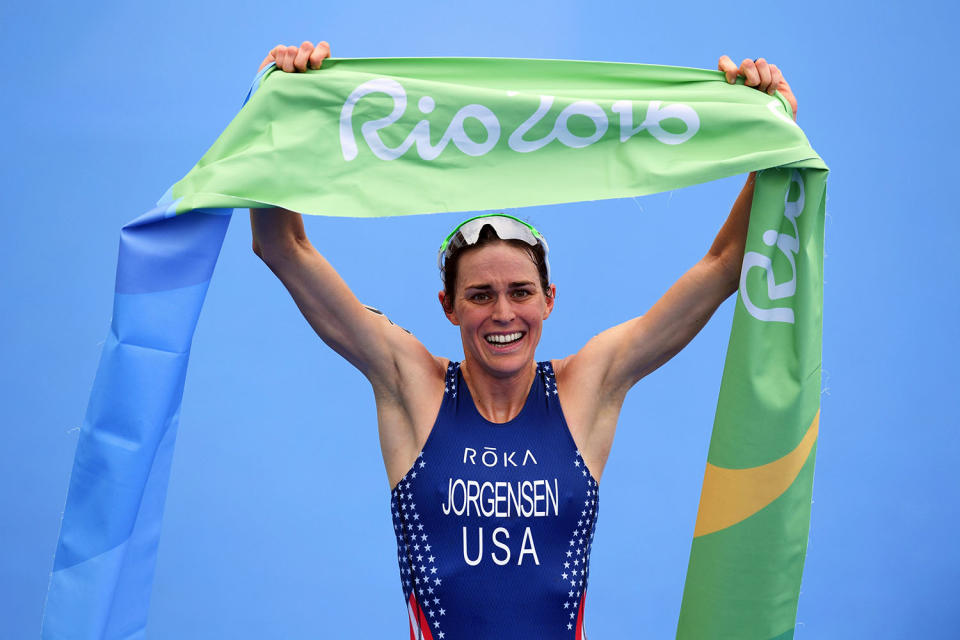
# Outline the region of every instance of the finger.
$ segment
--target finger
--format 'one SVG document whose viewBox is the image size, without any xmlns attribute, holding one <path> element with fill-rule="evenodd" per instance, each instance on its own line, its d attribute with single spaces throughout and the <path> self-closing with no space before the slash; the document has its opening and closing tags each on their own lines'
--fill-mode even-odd
<svg viewBox="0 0 960 640">
<path fill-rule="evenodd" d="M 797 100 L 788 82 L 776 65 L 769 65 L 773 76 L 772 82 L 775 82 L 768 91 L 771 95 L 777 90 L 789 104 L 793 113 L 793 119 L 797 120 Z"/>
<path fill-rule="evenodd" d="M 797 100 L 790 86 L 785 77 L 781 77 L 781 80 L 778 89 L 787 100 L 792 107 L 794 120 L 798 119 L 797 118 L 798 105 Z"/>
<path fill-rule="evenodd" d="M 771 77 L 770 84 L 766 92 L 772 95 L 778 90 L 783 77 L 782 74 L 776 65 L 770 64 L 769 66 Z"/>
<path fill-rule="evenodd" d="M 755 64 L 753 60 L 749 59 L 743 59 L 739 68 L 739 74 L 745 77 L 745 85 L 753 87 L 758 85 L 760 81 L 760 77 Z"/>
<path fill-rule="evenodd" d="M 284 47 L 284 52 L 282 60 L 282 69 L 286 72 L 295 72 L 294 62 L 296 55 L 299 50 L 297 47 L 291 46 Z"/>
<path fill-rule="evenodd" d="M 718 61 L 718 69 L 724 72 L 725 76 L 727 82 L 732 84 L 736 82 L 738 68 L 729 56 L 723 54 Z"/>
<path fill-rule="evenodd" d="M 285 56 L 286 49 L 286 45 L 277 45 L 271 53 L 272 56 L 276 64 L 277 68 L 282 70 L 283 66 L 283 60 Z"/>
<path fill-rule="evenodd" d="M 300 46 L 295 56 L 294 65 L 296 71 L 302 72 L 306 71 L 309 58 L 314 49 L 313 44 L 308 41 L 304 41 Z"/>
<path fill-rule="evenodd" d="M 310 68 L 315 69 L 321 68 L 323 60 L 330 57 L 330 45 L 325 41 L 321 41 L 316 46 L 310 56 L 309 63 Z"/>
<path fill-rule="evenodd" d="M 770 86 L 771 76 L 769 65 L 765 59 L 761 57 L 754 62 L 760 77 L 760 81 L 756 88 L 761 91 L 766 92 L 769 86 Z"/>
<path fill-rule="evenodd" d="M 258 70 L 261 70 L 265 67 L 272 63 L 276 62 L 278 50 L 283 48 L 279 45 L 270 50 L 270 51 L 261 64 Z"/>
<path fill-rule="evenodd" d="M 286 55 L 286 45 L 278 45 L 273 51 L 271 55 L 273 56 L 275 62 L 278 69 L 283 70 L 283 66 Z"/>
<path fill-rule="evenodd" d="M 790 86 L 785 77 L 781 75 L 780 81 L 777 89 L 784 93 L 790 93 L 792 96 L 792 90 Z"/>
</svg>

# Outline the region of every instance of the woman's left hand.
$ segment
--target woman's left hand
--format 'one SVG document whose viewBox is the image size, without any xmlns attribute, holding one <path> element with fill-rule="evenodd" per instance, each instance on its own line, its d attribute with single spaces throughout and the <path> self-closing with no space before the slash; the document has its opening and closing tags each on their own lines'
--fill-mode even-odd
<svg viewBox="0 0 960 640">
<path fill-rule="evenodd" d="M 722 55 L 718 63 L 718 69 L 724 72 L 728 83 L 735 84 L 737 76 L 743 76 L 745 80 L 744 84 L 772 95 L 778 90 L 792 107 L 794 121 L 797 117 L 797 101 L 789 85 L 776 65 L 769 63 L 763 58 L 757 58 L 756 60 L 744 59 L 738 67 L 728 55 Z"/>
</svg>

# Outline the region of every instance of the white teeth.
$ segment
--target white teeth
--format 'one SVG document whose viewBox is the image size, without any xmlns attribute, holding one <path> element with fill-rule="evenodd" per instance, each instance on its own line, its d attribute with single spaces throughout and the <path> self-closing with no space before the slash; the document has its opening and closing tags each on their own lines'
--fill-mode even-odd
<svg viewBox="0 0 960 640">
<path fill-rule="evenodd" d="M 486 340 L 491 343 L 498 344 L 505 344 L 517 341 L 524 335 L 521 331 L 508 334 L 494 334 L 486 336 Z"/>
</svg>

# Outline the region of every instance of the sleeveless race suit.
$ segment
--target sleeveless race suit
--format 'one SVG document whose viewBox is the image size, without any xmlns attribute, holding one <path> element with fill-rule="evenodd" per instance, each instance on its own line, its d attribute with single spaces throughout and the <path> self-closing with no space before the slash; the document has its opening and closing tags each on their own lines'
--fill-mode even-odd
<svg viewBox="0 0 960 640">
<path fill-rule="evenodd" d="M 561 411 L 554 373 L 550 362 L 540 362 L 523 410 L 512 421 L 502 424 L 491 423 L 479 415 L 457 363 L 451 363 L 446 373 L 446 390 L 436 422 L 416 462 L 392 491 L 391 502 L 402 585 L 409 615 L 411 640 L 585 640 L 583 621 L 590 552 L 597 517 L 598 485 L 582 460 Z"/>
</svg>

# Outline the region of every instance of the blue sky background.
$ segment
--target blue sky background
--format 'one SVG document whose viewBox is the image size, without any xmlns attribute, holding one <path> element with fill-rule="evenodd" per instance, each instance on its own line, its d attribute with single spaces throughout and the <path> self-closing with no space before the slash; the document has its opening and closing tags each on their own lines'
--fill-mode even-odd
<svg viewBox="0 0 960 640">
<path fill-rule="evenodd" d="M 954 50 L 957 5 L 945 2 L 878 3 L 522 2 L 400 4 L 375 1 L 363 3 L 4 3 L 0 10 L 0 50 L 6 65 L 0 108 L 4 128 L 0 194 L 6 243 L 0 255 L 0 431 L 0 639 L 36 638 L 78 431 L 110 318 L 119 226 L 145 211 L 192 166 L 235 114 L 258 65 L 272 45 L 327 38 L 338 57 L 417 56 L 492 56 L 610 60 L 715 68 L 717 56 L 766 57 L 781 66 L 799 98 L 799 122 L 831 169 L 827 201 L 823 403 L 809 547 L 796 638 L 948 638 L 957 628 L 958 528 L 958 288 Z M 406 625 L 389 510 L 389 490 L 378 447 L 372 395 L 363 378 L 316 339 L 279 283 L 251 252 L 247 220 L 241 214 L 233 220 L 194 340 L 147 635 L 152 638 L 285 638 L 406 636 Z M 605 474 L 586 621 L 591 639 L 673 638 L 732 311 L 731 299 L 685 351 L 630 392 Z M 564 357 L 602 329 L 642 312 L 706 250 L 743 181 L 737 178 L 645 198 L 522 209 L 549 239 L 559 296 L 539 351 L 540 358 Z M 358 294 L 419 336 L 431 351 L 460 358 L 459 336 L 436 304 L 435 249 L 460 213 L 381 220 L 311 219 L 307 231 Z"/>
</svg>

